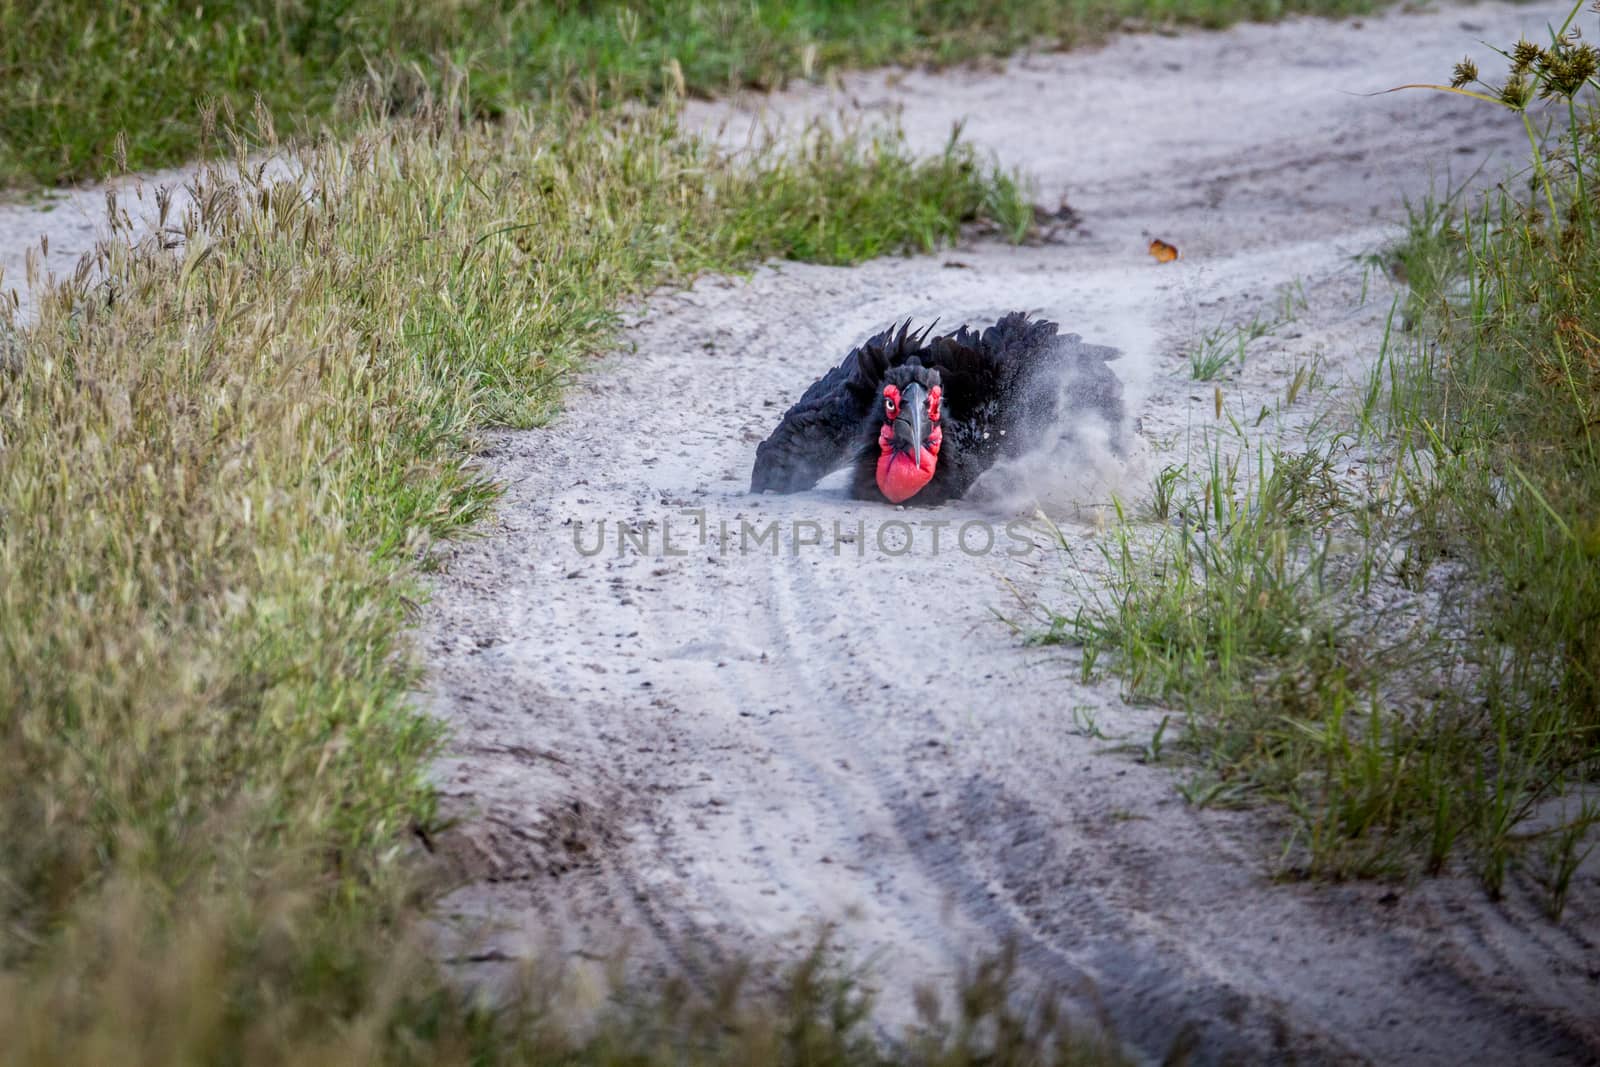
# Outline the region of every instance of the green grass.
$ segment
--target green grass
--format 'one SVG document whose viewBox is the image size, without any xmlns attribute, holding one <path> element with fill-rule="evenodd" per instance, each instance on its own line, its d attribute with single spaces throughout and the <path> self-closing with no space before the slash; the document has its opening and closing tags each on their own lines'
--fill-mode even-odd
<svg viewBox="0 0 1600 1067">
<path fill-rule="evenodd" d="M 1394 740 L 1373 717 L 1381 685 L 1415 661 L 1411 645 L 1387 643 L 1367 622 L 1370 609 L 1344 593 L 1353 572 L 1341 542 L 1363 544 L 1355 495 L 1337 476 L 1338 447 L 1295 454 L 1259 448 L 1240 432 L 1208 441 L 1196 463 L 1164 470 L 1157 479 L 1150 509 L 1159 525 L 1122 521 L 1105 548 L 1106 588 L 1080 584 L 1081 607 L 1068 614 L 1045 612 L 1033 641 L 1079 646 L 1088 681 L 1107 668 L 1122 678 L 1128 697 L 1182 710 L 1143 749 L 1147 761 L 1178 760 L 1192 770 L 1182 789 L 1192 804 L 1232 806 L 1273 799 L 1287 809 L 1291 828 L 1281 872 L 1335 875 L 1394 873 L 1400 865 L 1384 851 L 1397 831 L 1392 800 L 1363 780 L 1374 754 Z"/>
<path fill-rule="evenodd" d="M 1280 285 L 1276 303 L 1270 312 L 1257 313 L 1247 322 L 1229 326 L 1219 326 L 1203 332 L 1189 354 L 1191 378 L 1198 381 L 1210 381 L 1219 377 L 1230 367 L 1243 368 L 1249 344 L 1293 322 L 1305 304 L 1303 285 L 1296 281 Z"/>
<path fill-rule="evenodd" d="M 1201 446 L 1202 460 L 1161 472 L 1150 509 L 1161 525 L 1125 522 L 1105 551 L 1110 591 L 1079 587 L 1083 606 L 1069 614 L 1045 611 L 1033 639 L 1079 645 L 1087 673 L 1108 664 L 1132 696 L 1181 710 L 1181 734 L 1151 743 L 1193 770 L 1182 791 L 1195 804 L 1273 803 L 1287 827 L 1283 873 L 1329 876 L 1401 876 L 1468 865 L 1496 895 L 1519 867 L 1541 886 L 1550 915 L 1559 916 L 1577 864 L 1595 844 L 1600 776 L 1600 197 L 1600 123 L 1595 52 L 1573 36 L 1539 47 L 1509 49 L 1507 83 L 1470 90 L 1526 122 L 1532 156 L 1520 198 L 1505 188 L 1478 205 L 1428 201 L 1413 212 L 1409 237 L 1386 259 L 1411 290 L 1397 305 L 1357 415 L 1346 432 L 1318 435 L 1303 454 L 1262 451 L 1233 419 Z M 1552 100 L 1553 130 L 1542 138 L 1522 110 L 1535 95 Z M 1339 473 L 1357 449 L 1370 472 L 1363 481 Z M 1472 83 L 1477 72 L 1460 70 L 1458 88 Z"/>
<path fill-rule="evenodd" d="M 845 65 L 940 63 L 1009 52 L 1026 46 L 1063 47 L 1093 40 L 1124 24 L 1215 26 L 1300 12 L 1339 14 L 1367 10 L 1371 0 L 880 0 L 850 4 L 819 0 L 755 3 L 750 0 L 646 0 L 630 3 L 526 0 L 72 0 L 0 0 L 0 187 L 56 183 L 102 176 L 120 159 L 135 170 L 179 163 L 200 151 L 204 133 L 195 102 L 208 100 L 225 116 L 249 117 L 259 95 L 268 112 L 310 129 L 350 129 L 352 86 L 402 112 L 452 86 L 451 102 L 470 116 L 495 117 L 547 95 L 635 99 L 668 92 L 713 93 L 740 86 L 770 87 Z"/>
<path fill-rule="evenodd" d="M 1539 47 L 1523 42 L 1507 53 L 1509 72 L 1500 86 L 1477 85 L 1523 122 L 1530 138 L 1529 194 L 1519 199 L 1504 191 L 1471 210 L 1418 211 L 1404 253 L 1411 262 L 1428 264 L 1413 283 L 1411 307 L 1422 335 L 1393 369 L 1382 425 L 1420 477 L 1407 478 L 1408 535 L 1419 571 L 1464 560 L 1479 590 L 1466 612 L 1471 625 L 1461 645 L 1475 682 L 1456 713 L 1470 718 L 1486 752 L 1475 764 L 1473 783 L 1494 800 L 1472 826 L 1487 883 L 1495 890 L 1527 841 L 1518 826 L 1545 797 L 1600 781 L 1600 338 L 1600 81 L 1600 52 L 1576 37 L 1562 35 Z M 1600 805 L 1590 802 L 1539 835 L 1538 843 L 1556 854 L 1551 893 L 1558 907 L 1585 827 L 1600 818 Z M 1527 108 L 1534 96 L 1549 100 L 1550 133 L 1538 135 Z M 1574 7 L 1567 24 L 1575 26 L 1582 7 Z"/>
<path fill-rule="evenodd" d="M 205 170 L 177 253 L 112 242 L 93 273 L 40 295 L 37 324 L 0 328 L 0 666 L 0 1060 L 8 1064 L 875 1062 L 858 995 L 832 965 L 801 969 L 778 1002 L 740 995 L 699 1009 L 664 992 L 637 995 L 645 1006 L 587 1035 L 571 1036 L 532 993 L 497 1012 L 475 1007 L 429 960 L 418 923 L 435 891 L 420 842 L 439 819 L 426 773 L 442 729 L 414 706 L 417 666 L 407 636 L 432 542 L 469 528 L 496 496 L 470 464 L 474 432 L 489 425 L 530 426 L 556 410 L 562 384 L 590 355 L 616 343 L 619 305 L 660 285 L 785 254 L 828 263 L 932 246 L 972 220 L 1020 234 L 1032 215 L 1014 182 L 956 142 L 932 158 L 911 158 L 897 138 L 824 134 L 735 163 L 677 130 L 671 109 L 519 111 L 486 126 L 425 105 L 414 118 L 364 126 L 346 142 L 297 149 L 292 182 L 228 163 Z M 959 1062 L 998 1041 L 1013 1063 L 1061 1041 L 1087 1062 L 1115 1062 L 1115 1052 L 1051 1015 L 1016 1015 L 990 970 L 986 993 L 906 1046 L 909 1062 Z"/>
<path fill-rule="evenodd" d="M 1282 324 L 1256 316 L 1247 323 L 1236 326 L 1215 328 L 1203 333 L 1190 356 L 1191 379 L 1199 381 L 1210 381 L 1219 377 L 1229 367 L 1242 367 L 1246 358 L 1246 349 L 1250 342 L 1268 334 Z"/>
</svg>

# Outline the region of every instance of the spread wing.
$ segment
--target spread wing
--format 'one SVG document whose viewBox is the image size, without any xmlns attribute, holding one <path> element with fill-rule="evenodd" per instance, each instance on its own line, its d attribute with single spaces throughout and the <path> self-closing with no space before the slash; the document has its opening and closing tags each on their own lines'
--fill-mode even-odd
<svg viewBox="0 0 1600 1067">
<path fill-rule="evenodd" d="M 932 341 L 923 360 L 940 371 L 951 416 L 972 428 L 983 443 L 979 451 L 1015 451 L 1028 447 L 1039 430 L 1092 412 L 1104 418 L 1116 438 L 1123 418 L 1121 382 L 1106 364 L 1119 355 L 1116 349 L 1084 343 L 1078 334 L 1059 334 L 1056 322 L 1029 319 L 1025 312 L 1012 312 L 980 334 L 966 327 Z"/>
<path fill-rule="evenodd" d="M 922 336 L 909 334 L 909 322 L 879 333 L 851 351 L 841 363 L 812 384 L 787 412 L 771 435 L 758 446 L 750 491 L 795 492 L 810 488 L 825 476 L 849 462 L 858 444 L 863 425 L 874 409 L 884 372 L 918 350 Z"/>
</svg>

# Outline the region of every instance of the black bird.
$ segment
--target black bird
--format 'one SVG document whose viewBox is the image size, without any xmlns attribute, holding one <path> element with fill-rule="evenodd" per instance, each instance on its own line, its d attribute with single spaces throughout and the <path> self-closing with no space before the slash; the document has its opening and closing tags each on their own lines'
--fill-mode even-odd
<svg viewBox="0 0 1600 1067">
<path fill-rule="evenodd" d="M 963 496 L 977 478 L 1000 458 L 1019 456 L 1041 445 L 1041 437 L 1067 421 L 1094 414 L 1108 423 L 1113 447 L 1120 451 L 1123 386 L 1106 363 L 1117 356 L 1115 349 L 1084 344 L 1076 334 L 1059 335 L 1057 324 L 1013 311 L 980 334 L 966 326 L 929 340 L 932 325 L 913 335 L 909 321 L 879 333 L 855 349 L 807 390 L 757 450 L 750 491 L 800 492 L 847 463 L 855 468 L 850 487 L 854 497 L 931 506 Z"/>
</svg>

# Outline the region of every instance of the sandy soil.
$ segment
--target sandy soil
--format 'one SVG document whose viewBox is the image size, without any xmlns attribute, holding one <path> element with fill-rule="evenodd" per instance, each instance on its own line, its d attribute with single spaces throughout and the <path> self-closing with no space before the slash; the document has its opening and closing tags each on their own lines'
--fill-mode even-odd
<svg viewBox="0 0 1600 1067">
<path fill-rule="evenodd" d="M 1069 203 L 1080 221 L 1040 247 L 969 244 L 942 255 L 839 269 L 783 264 L 651 299 L 627 334 L 630 347 L 573 387 L 569 411 L 547 430 L 495 437 L 484 463 L 509 489 L 492 536 L 454 551 L 426 616 L 434 705 L 458 736 L 438 778 L 457 811 L 478 880 L 448 900 L 451 915 L 492 925 L 485 957 L 512 960 L 543 949 L 594 959 L 627 944 L 635 961 L 694 974 L 740 953 L 799 952 L 826 918 L 885 987 L 884 1019 L 903 1020 L 914 981 L 950 979 L 973 954 L 1015 938 L 1029 975 L 1096 995 L 1132 1048 L 1158 1058 L 1183 1024 L 1198 1028 L 1201 1059 L 1412 1062 L 1593 1062 L 1600 1054 L 1599 882 L 1590 867 L 1562 925 L 1543 921 L 1527 885 L 1494 905 L 1466 878 L 1410 886 L 1274 884 L 1274 838 L 1259 815 L 1188 809 L 1169 770 L 1142 765 L 1077 728 L 1090 713 L 1107 734 L 1143 742 L 1160 714 L 1122 704 L 1114 684 L 1080 685 L 1070 655 L 1023 648 L 990 610 L 1016 611 L 1009 587 L 1067 608 L 1066 558 L 1042 545 L 1017 556 L 1002 524 L 1028 509 L 901 511 L 848 501 L 836 480 L 792 498 L 745 494 L 754 447 L 803 388 L 863 337 L 899 317 L 987 320 L 1012 307 L 1038 311 L 1092 342 L 1115 345 L 1144 444 L 1126 469 L 1092 456 L 1066 457 L 1045 489 L 1092 506 L 1116 487 L 1142 497 L 1151 465 L 1179 458 L 1214 418 L 1212 386 L 1189 381 L 1183 347 L 1203 330 L 1272 313 L 1286 284 L 1306 299 L 1295 319 L 1252 345 L 1243 372 L 1223 384 L 1231 411 L 1274 411 L 1259 431 L 1292 439 L 1375 355 L 1393 294 L 1357 260 L 1383 245 L 1408 198 L 1475 171 L 1497 180 L 1521 159 L 1515 120 L 1441 95 L 1352 96 L 1409 80 L 1441 79 L 1465 52 L 1495 69 L 1479 40 L 1506 42 L 1566 13 L 1549 5 L 1477 7 L 1332 25 L 1311 20 L 1197 36 L 1128 38 L 1098 52 L 1018 59 L 1002 71 L 860 75 L 837 89 L 693 109 L 688 120 L 737 144 L 758 120 L 789 125 L 838 109 L 897 115 L 915 146 L 934 150 L 961 119 L 968 137 L 1037 177 L 1041 204 Z M 1291 408 L 1282 402 L 1294 370 L 1319 359 L 1328 387 Z M 951 548 L 967 521 L 994 523 L 998 541 L 987 556 Z M 1065 527 L 1080 562 L 1093 558 L 1093 507 Z M 778 553 L 741 543 L 742 521 L 780 524 Z M 648 551 L 618 550 L 617 522 L 650 529 Z M 1160 266 L 1145 253 L 1150 235 L 1178 244 L 1182 260 Z M 948 520 L 938 552 L 930 528 L 892 523 Z"/>
<path fill-rule="evenodd" d="M 906 1020 L 912 983 L 951 981 L 965 961 L 1012 938 L 1027 976 L 1098 1001 L 1133 1051 L 1158 1059 L 1182 1026 L 1193 1025 L 1202 1061 L 1600 1062 L 1600 875 L 1590 863 L 1559 926 L 1540 918 L 1535 891 L 1518 881 L 1498 904 L 1463 877 L 1406 886 L 1276 884 L 1270 876 L 1278 843 L 1260 813 L 1189 809 L 1169 768 L 1141 764 L 1083 727 L 1142 744 L 1162 716 L 1121 702 L 1114 684 L 1081 685 L 1071 653 L 1024 648 L 992 612 L 1017 613 L 1013 590 L 1070 609 L 1064 568 L 1093 565 L 1098 511 L 1114 491 L 1142 500 L 1152 468 L 1181 460 L 1215 418 L 1212 384 L 1190 382 L 1184 351 L 1202 331 L 1276 313 L 1285 285 L 1305 302 L 1222 384 L 1229 409 L 1292 445 L 1318 413 L 1338 410 L 1378 347 L 1393 292 L 1359 262 L 1392 235 L 1405 199 L 1471 174 L 1498 180 L 1523 157 L 1512 117 L 1437 94 L 1352 95 L 1412 80 L 1442 80 L 1464 52 L 1497 69 L 1481 40 L 1504 44 L 1566 15 L 1547 1 L 1527 7 L 1487 5 L 1337 24 L 1304 20 L 1215 34 L 1128 38 L 1096 52 L 1022 58 L 997 71 L 857 75 L 836 89 L 692 109 L 687 120 L 738 144 L 757 120 L 789 125 L 839 109 L 898 118 L 915 146 L 934 151 L 962 119 L 966 136 L 1037 177 L 1039 203 L 1076 212 L 1047 243 L 1021 249 L 974 241 L 942 254 L 838 269 L 782 264 L 649 299 L 628 330 L 628 347 L 572 387 L 568 412 L 547 430 L 494 436 L 483 462 L 508 490 L 490 535 L 451 550 L 424 619 L 432 705 L 456 733 L 437 778 L 460 825 L 444 842 L 474 876 L 444 907 L 478 938 L 463 972 L 486 976 L 533 952 L 593 961 L 625 946 L 639 966 L 699 975 L 736 956 L 798 953 L 827 919 L 884 988 L 883 1022 Z M 794 398 L 853 344 L 898 317 L 984 322 L 1013 307 L 1040 312 L 1094 343 L 1115 346 L 1141 443 L 1127 464 L 1083 453 L 1026 472 L 1064 525 L 1071 558 L 1006 523 L 1030 513 L 1032 503 L 905 512 L 846 500 L 837 479 L 794 498 L 745 494 L 755 446 Z M 0 285 L 19 285 L 27 247 L 50 234 L 47 268 L 63 271 L 93 243 L 106 198 L 93 188 L 0 209 Z M 1298 368 L 1317 364 L 1326 384 L 1289 406 L 1284 395 Z M 779 524 L 777 549 L 740 543 L 743 521 Z M 618 522 L 649 530 L 647 551 L 618 551 Z M 1159 265 L 1144 250 L 1153 235 L 1180 246 L 1179 262 Z"/>
</svg>

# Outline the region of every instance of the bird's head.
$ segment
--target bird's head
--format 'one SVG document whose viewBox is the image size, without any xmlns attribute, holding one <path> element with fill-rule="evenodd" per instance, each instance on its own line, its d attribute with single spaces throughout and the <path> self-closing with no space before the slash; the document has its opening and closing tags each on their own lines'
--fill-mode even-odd
<svg viewBox="0 0 1600 1067">
<path fill-rule="evenodd" d="M 940 421 L 942 392 L 939 372 L 913 360 L 887 371 L 882 382 L 879 399 L 881 420 L 878 436 L 880 453 L 876 469 L 876 481 L 881 492 L 891 503 L 902 503 L 918 493 L 933 478 L 942 441 Z"/>
</svg>

